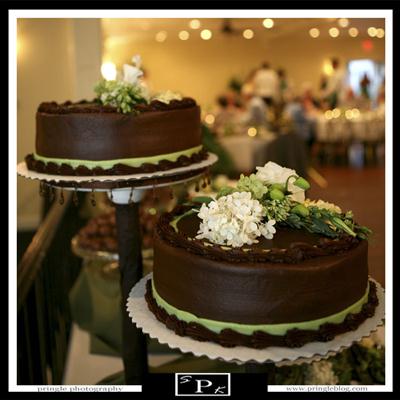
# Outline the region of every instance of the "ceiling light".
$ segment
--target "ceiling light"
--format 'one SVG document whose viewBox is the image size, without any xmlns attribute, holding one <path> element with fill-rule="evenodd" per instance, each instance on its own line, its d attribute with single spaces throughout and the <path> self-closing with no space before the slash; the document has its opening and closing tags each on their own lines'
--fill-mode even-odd
<svg viewBox="0 0 400 400">
<path fill-rule="evenodd" d="M 167 36 L 167 32 L 165 31 L 161 31 L 157 33 L 155 37 L 156 41 L 160 42 L 164 42 L 166 40 Z"/>
<path fill-rule="evenodd" d="M 274 21 L 272 19 L 268 18 L 267 18 L 263 20 L 263 26 L 268 29 L 272 28 L 274 25 Z"/>
<path fill-rule="evenodd" d="M 380 28 L 379 27 L 376 31 L 376 37 L 379 38 L 383 38 L 385 36 L 385 32 L 384 29 Z"/>
<path fill-rule="evenodd" d="M 371 37 L 375 37 L 377 34 L 377 29 L 374 27 L 369 27 L 367 31 L 369 36 Z"/>
<path fill-rule="evenodd" d="M 348 32 L 351 37 L 357 37 L 359 33 L 358 29 L 354 27 L 353 27 L 349 29 Z"/>
<path fill-rule="evenodd" d="M 243 31 L 243 37 L 246 39 L 252 39 L 254 37 L 254 33 L 251 29 L 247 29 Z"/>
<path fill-rule="evenodd" d="M 316 38 L 319 37 L 320 33 L 319 29 L 315 28 L 313 28 L 309 30 L 309 33 L 312 38 Z"/>
<path fill-rule="evenodd" d="M 349 23 L 349 20 L 346 18 L 340 18 L 338 21 L 338 25 L 343 28 L 344 28 L 348 27 Z"/>
<path fill-rule="evenodd" d="M 190 35 L 188 34 L 190 33 L 184 30 L 182 31 L 180 31 L 178 37 L 179 35 L 179 39 L 184 40 L 188 40 Z"/>
<path fill-rule="evenodd" d="M 189 25 L 191 29 L 199 29 L 201 27 L 201 23 L 198 19 L 194 19 L 190 21 Z"/>
<path fill-rule="evenodd" d="M 200 35 L 203 40 L 207 40 L 211 39 L 212 35 L 212 32 L 210 30 L 206 29 L 205 29 L 201 31 Z"/>
<path fill-rule="evenodd" d="M 329 29 L 329 35 L 334 38 L 338 37 L 340 33 L 338 28 L 337 28 L 334 27 Z"/>
</svg>

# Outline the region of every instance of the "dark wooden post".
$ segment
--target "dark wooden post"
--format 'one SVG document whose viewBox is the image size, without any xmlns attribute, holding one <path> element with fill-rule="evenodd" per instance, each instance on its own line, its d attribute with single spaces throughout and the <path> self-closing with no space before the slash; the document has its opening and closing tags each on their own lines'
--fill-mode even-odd
<svg viewBox="0 0 400 400">
<path fill-rule="evenodd" d="M 126 310 L 126 305 L 127 299 L 132 288 L 142 277 L 142 262 L 139 211 L 139 203 L 131 203 L 129 204 L 116 204 L 116 217 L 119 259 L 119 264 L 121 279 L 122 311 L 122 321 L 123 325 L 122 329 L 123 359 L 126 384 L 143 384 L 144 375 L 148 372 L 146 339 L 141 330 L 134 325 Z"/>
</svg>

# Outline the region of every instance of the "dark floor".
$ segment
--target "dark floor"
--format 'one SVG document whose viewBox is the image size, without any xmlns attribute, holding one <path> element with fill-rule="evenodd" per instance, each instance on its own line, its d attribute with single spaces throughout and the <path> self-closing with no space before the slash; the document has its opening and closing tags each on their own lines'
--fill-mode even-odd
<svg viewBox="0 0 400 400">
<path fill-rule="evenodd" d="M 352 210 L 358 223 L 367 226 L 373 230 L 373 234 L 369 241 L 369 267 L 371 276 L 383 285 L 385 282 L 385 173 L 383 167 L 371 167 L 358 170 L 345 167 L 336 167 L 316 167 L 317 172 L 323 176 L 327 182 L 327 187 L 323 188 L 318 185 L 314 180 L 310 178 L 311 188 L 308 193 L 308 197 L 315 199 L 321 199 L 337 204 L 344 210 Z"/>
</svg>

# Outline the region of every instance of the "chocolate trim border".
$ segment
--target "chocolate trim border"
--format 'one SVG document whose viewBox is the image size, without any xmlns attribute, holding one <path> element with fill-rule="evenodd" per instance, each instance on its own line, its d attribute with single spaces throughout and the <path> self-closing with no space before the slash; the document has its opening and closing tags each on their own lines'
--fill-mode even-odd
<svg viewBox="0 0 400 400">
<path fill-rule="evenodd" d="M 158 321 L 162 322 L 168 329 L 173 330 L 178 336 L 188 336 L 198 341 L 209 341 L 214 342 L 224 347 L 244 346 L 258 349 L 262 349 L 273 346 L 294 348 L 301 347 L 307 343 L 312 342 L 325 342 L 333 340 L 337 335 L 355 330 L 368 318 L 372 317 L 375 313 L 376 307 L 379 303 L 376 284 L 371 280 L 369 280 L 370 290 L 368 296 L 368 301 L 362 307 L 361 312 L 347 315 L 344 321 L 338 324 L 326 323 L 320 326 L 318 330 L 306 330 L 292 329 L 282 336 L 274 335 L 259 331 L 255 332 L 251 335 L 245 335 L 229 329 L 224 329 L 220 333 L 216 333 L 197 323 L 193 322 L 189 323 L 179 320 L 176 316 L 168 314 L 163 308 L 159 306 L 153 296 L 151 288 L 151 278 L 146 281 L 146 290 L 145 297 L 149 310 L 154 314 Z"/>
<path fill-rule="evenodd" d="M 171 246 L 183 249 L 191 253 L 213 260 L 234 263 L 248 262 L 259 263 L 281 263 L 296 264 L 308 259 L 325 256 L 341 254 L 355 247 L 360 244 L 360 240 L 348 235 L 344 235 L 338 239 L 333 239 L 321 237 L 317 245 L 313 245 L 301 242 L 292 243 L 288 249 L 273 248 L 266 251 L 254 248 L 249 251 L 245 251 L 241 248 L 232 248 L 225 250 L 219 245 L 211 243 L 206 243 L 202 240 L 194 238 L 190 240 L 183 234 L 175 231 L 171 224 L 172 220 L 177 216 L 182 214 L 192 207 L 178 205 L 172 212 L 162 214 L 156 227 L 156 234 L 161 239 L 165 241 Z"/>
<path fill-rule="evenodd" d="M 169 170 L 175 168 L 187 166 L 200 162 L 208 158 L 208 152 L 203 148 L 198 152 L 193 154 L 189 157 L 182 154 L 176 161 L 162 160 L 155 164 L 145 163 L 139 167 L 128 166 L 120 163 L 115 164 L 112 168 L 104 169 L 100 167 L 96 167 L 92 169 L 82 165 L 75 168 L 65 163 L 59 165 L 53 162 L 46 163 L 40 160 L 36 160 L 33 154 L 29 154 L 24 158 L 28 169 L 36 172 L 54 175 L 73 176 L 101 176 L 108 175 L 113 176 L 134 174 L 141 173 L 149 173 Z"/>
</svg>

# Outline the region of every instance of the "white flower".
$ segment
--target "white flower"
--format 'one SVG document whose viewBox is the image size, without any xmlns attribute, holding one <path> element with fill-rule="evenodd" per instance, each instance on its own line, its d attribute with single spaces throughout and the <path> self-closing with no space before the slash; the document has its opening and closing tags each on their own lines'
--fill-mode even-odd
<svg viewBox="0 0 400 400">
<path fill-rule="evenodd" d="M 134 85 L 138 83 L 138 78 L 143 75 L 143 72 L 138 68 L 134 66 L 132 66 L 128 64 L 124 64 L 123 67 L 123 81 Z"/>
<path fill-rule="evenodd" d="M 263 236 L 271 240 L 275 231 L 274 225 L 275 223 L 274 219 L 263 223 L 265 212 L 258 200 L 252 200 L 250 192 L 235 192 L 229 195 L 221 197 L 217 200 L 212 201 L 207 205 L 203 203 L 197 216 L 202 220 L 196 238 L 201 239 L 206 239 L 217 244 L 235 247 L 240 247 L 246 244 L 250 245 L 257 242 L 256 237 Z"/>
<path fill-rule="evenodd" d="M 131 60 L 134 65 L 138 68 L 140 68 L 142 64 L 142 59 L 140 55 L 134 55 Z"/>
<path fill-rule="evenodd" d="M 267 223 L 262 226 L 260 230 L 262 235 L 267 239 L 272 239 L 274 234 L 276 233 L 276 230 L 274 226 L 276 222 L 275 220 L 268 220 Z"/>
<path fill-rule="evenodd" d="M 290 176 L 299 176 L 295 170 L 283 167 L 275 163 L 270 161 L 262 167 L 256 167 L 257 171 L 256 176 L 262 181 L 267 184 L 272 184 L 277 183 L 285 185 L 287 180 Z M 305 194 L 303 189 L 293 184 L 294 178 L 290 178 L 288 185 L 288 190 L 292 193 L 289 197 L 293 200 L 302 203 L 305 199 Z"/>
<path fill-rule="evenodd" d="M 307 369 L 304 383 L 307 385 L 334 385 L 338 383 L 338 378 L 335 374 L 332 368 L 332 363 L 326 360 L 322 360 L 318 362 L 313 362 Z"/>
<path fill-rule="evenodd" d="M 319 199 L 318 201 L 307 199 L 306 199 L 304 203 L 305 206 L 308 207 L 312 206 L 324 209 L 340 214 L 342 213 L 342 211 L 340 207 L 332 203 L 327 202 Z"/>
<path fill-rule="evenodd" d="M 170 90 L 166 90 L 168 91 L 162 92 L 153 97 L 153 100 L 157 100 L 164 103 L 168 104 L 173 100 L 182 100 L 182 96 L 180 93 L 174 92 Z"/>
</svg>

